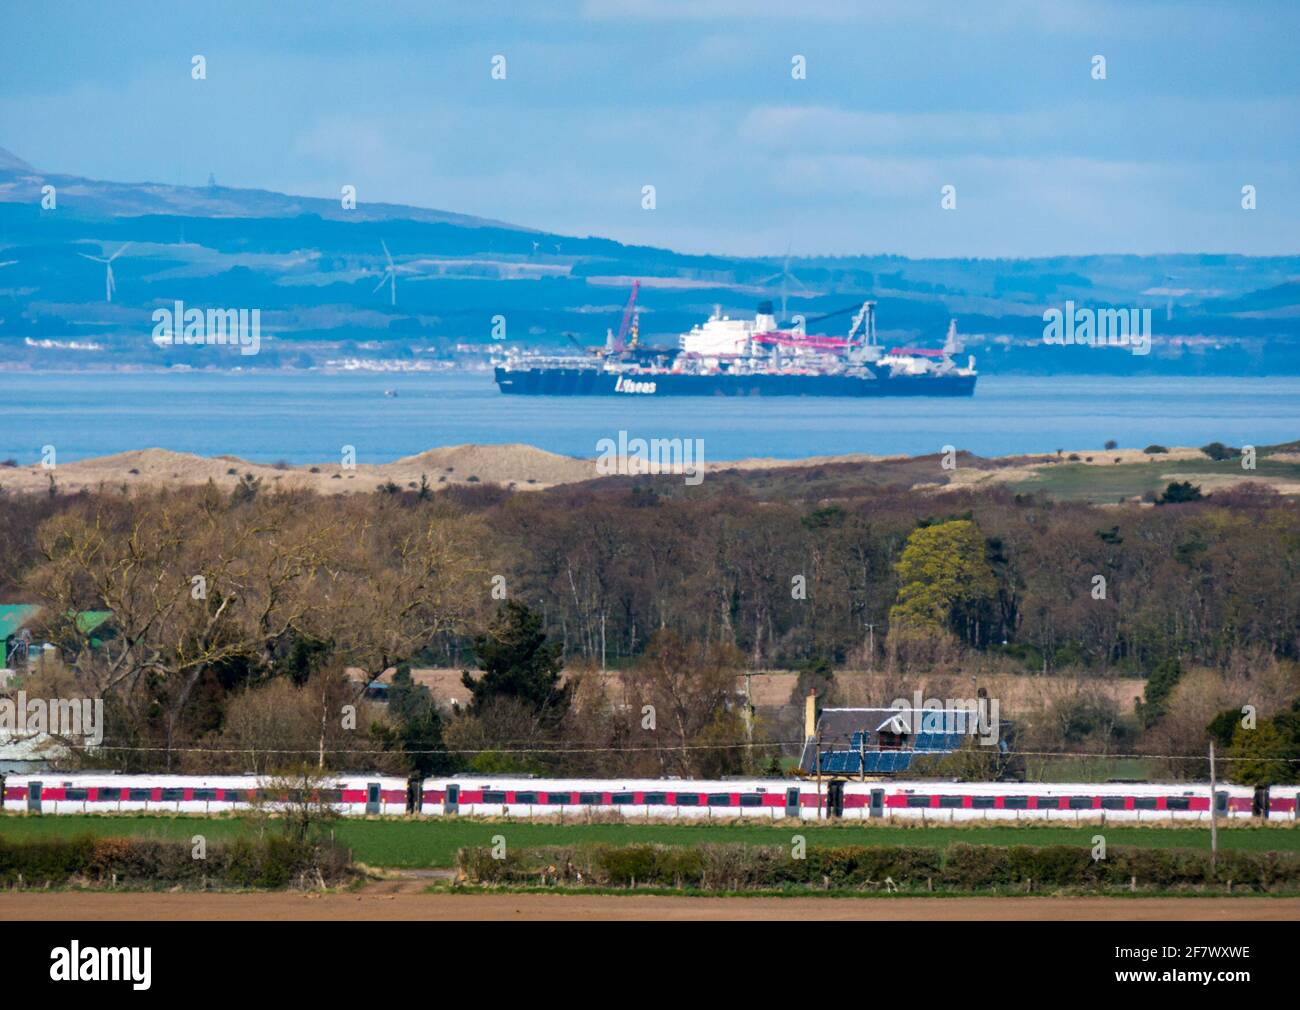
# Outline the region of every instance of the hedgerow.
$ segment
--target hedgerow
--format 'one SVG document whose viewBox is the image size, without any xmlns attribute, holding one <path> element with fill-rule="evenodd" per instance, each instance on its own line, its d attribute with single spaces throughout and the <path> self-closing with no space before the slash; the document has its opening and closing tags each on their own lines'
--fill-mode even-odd
<svg viewBox="0 0 1300 1010">
<path fill-rule="evenodd" d="M 0 886 L 40 887 L 73 884 L 142 887 L 173 885 L 193 887 L 282 888 L 294 885 L 310 886 L 345 883 L 352 874 L 349 851 L 332 843 L 314 843 L 277 835 L 208 843 L 199 859 L 191 842 L 142 838 L 97 838 L 90 836 L 14 842 L 0 837 Z"/>
<path fill-rule="evenodd" d="M 1300 856 L 1292 853 L 1231 851 L 1219 854 L 1216 865 L 1207 851 L 1112 847 L 1104 858 L 1094 859 L 1091 848 L 1067 846 L 996 846 L 957 844 L 944 849 L 914 846 L 857 846 L 810 848 L 800 855 L 791 847 L 718 844 L 691 846 L 632 845 L 619 847 L 595 844 L 564 847 L 537 847 L 495 853 L 488 847 L 463 848 L 457 855 L 464 881 L 487 886 L 642 887 L 719 891 L 811 889 L 869 891 L 1080 890 L 1084 891 L 1228 889 L 1259 892 L 1300 889 Z"/>
</svg>

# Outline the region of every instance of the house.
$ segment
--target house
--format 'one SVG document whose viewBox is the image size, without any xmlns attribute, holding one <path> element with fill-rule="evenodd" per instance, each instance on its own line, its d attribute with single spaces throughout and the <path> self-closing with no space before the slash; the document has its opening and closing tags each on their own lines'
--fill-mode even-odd
<svg viewBox="0 0 1300 1010">
<path fill-rule="evenodd" d="M 810 694 L 806 703 L 804 741 L 799 767 L 801 775 L 862 779 L 909 772 L 917 758 L 949 755 L 963 749 L 971 739 L 989 742 L 1000 761 L 1006 756 L 1009 724 L 988 720 L 986 711 L 957 707 L 933 708 L 888 707 L 828 708 L 817 714 L 814 695 Z"/>
<path fill-rule="evenodd" d="M 25 775 L 49 771 L 60 762 L 69 758 L 73 752 L 66 744 L 47 733 L 15 734 L 0 731 L 0 777 L 13 774 Z"/>
<path fill-rule="evenodd" d="M 33 624 L 43 610 L 40 606 L 31 604 L 0 604 L 0 669 L 9 668 L 11 658 L 20 661 L 25 660 L 31 639 L 28 625 Z"/>
</svg>

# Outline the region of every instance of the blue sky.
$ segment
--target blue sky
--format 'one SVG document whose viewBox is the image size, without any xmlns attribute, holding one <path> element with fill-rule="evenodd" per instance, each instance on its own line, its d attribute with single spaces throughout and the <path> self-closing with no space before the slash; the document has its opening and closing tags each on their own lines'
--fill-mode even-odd
<svg viewBox="0 0 1300 1010">
<path fill-rule="evenodd" d="M 1300 209 L 1299 3 L 1097 2 L 821 2 L 817 0 L 591 0 L 585 3 L 135 2 L 9 2 L 0 39 L 0 145 L 41 168 L 107 179 L 203 185 L 211 171 L 220 183 L 336 198 L 343 183 L 357 185 L 359 197 L 448 209 L 574 234 L 592 234 L 698 252 L 781 254 L 897 253 L 914 256 L 1024 256 L 1100 252 L 1296 253 Z M 207 80 L 190 80 L 193 54 L 207 57 Z M 1257 186 L 1258 210 L 1242 211 L 1240 190 Z M 494 54 L 507 57 L 506 81 L 489 76 Z M 939 208 L 943 185 L 956 186 L 956 210 Z M 1093 55 L 1107 58 L 1107 80 L 1090 77 Z M 643 185 L 656 186 L 657 209 L 641 209 Z M 807 58 L 807 80 L 790 77 L 795 54 Z"/>
</svg>

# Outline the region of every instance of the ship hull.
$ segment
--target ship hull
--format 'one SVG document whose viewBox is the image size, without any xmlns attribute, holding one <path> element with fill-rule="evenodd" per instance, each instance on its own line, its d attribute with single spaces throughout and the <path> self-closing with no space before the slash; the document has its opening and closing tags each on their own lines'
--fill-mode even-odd
<svg viewBox="0 0 1300 1010">
<path fill-rule="evenodd" d="M 660 397 L 665 396 L 821 396 L 844 397 L 917 396 L 957 397 L 974 395 L 977 375 L 933 375 L 871 378 L 843 375 L 760 374 L 756 375 L 665 373 L 631 375 L 588 368 L 511 369 L 496 367 L 495 380 L 502 393 L 517 395 Z"/>
</svg>

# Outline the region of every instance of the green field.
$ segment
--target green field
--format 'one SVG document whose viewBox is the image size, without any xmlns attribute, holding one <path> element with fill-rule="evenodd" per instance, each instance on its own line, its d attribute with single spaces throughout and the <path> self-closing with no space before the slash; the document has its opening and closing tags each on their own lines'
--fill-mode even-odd
<svg viewBox="0 0 1300 1010">
<path fill-rule="evenodd" d="M 507 846 L 524 847 L 600 842 L 611 844 L 650 843 L 685 845 L 721 842 L 788 845 L 793 834 L 803 834 L 809 845 L 826 846 L 906 844 L 945 847 L 957 842 L 996 845 L 1026 844 L 1091 846 L 1094 834 L 1103 833 L 1108 844 L 1163 848 L 1209 848 L 1209 828 L 1020 826 L 922 827 L 834 825 L 772 825 L 572 824 L 457 819 L 413 821 L 373 819 L 336 822 L 336 838 L 353 849 L 355 860 L 375 867 L 430 868 L 454 866 L 456 851 L 463 846 L 490 845 L 495 835 L 505 836 Z M 11 816 L 0 817 L 0 835 L 10 840 L 88 834 L 103 836 L 137 835 L 176 839 L 201 834 L 210 840 L 228 838 L 252 829 L 245 821 L 229 818 L 128 816 Z M 1300 851 L 1300 830 L 1288 827 L 1222 827 L 1219 831 L 1220 848 L 1257 851 Z"/>
<path fill-rule="evenodd" d="M 1216 474 L 1253 478 L 1271 478 L 1288 481 L 1300 481 L 1300 463 L 1259 458 L 1255 472 L 1243 472 L 1239 460 L 1217 462 L 1209 460 L 1169 460 L 1162 463 L 1157 455 L 1152 463 L 1104 466 L 1081 463 L 1062 463 L 1042 466 L 1037 477 L 1009 485 L 1016 492 L 1037 492 L 1059 499 L 1097 503 L 1113 503 L 1121 499 L 1162 492 L 1171 480 L 1189 479 L 1189 475 Z M 1108 454 L 1098 450 L 1094 458 L 1103 459 Z"/>
</svg>

